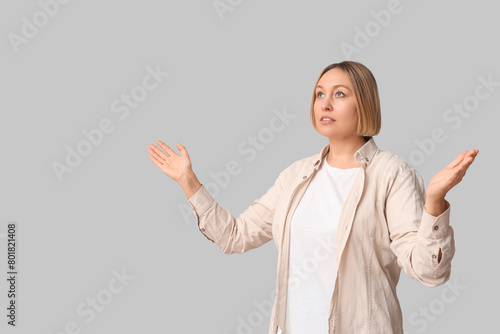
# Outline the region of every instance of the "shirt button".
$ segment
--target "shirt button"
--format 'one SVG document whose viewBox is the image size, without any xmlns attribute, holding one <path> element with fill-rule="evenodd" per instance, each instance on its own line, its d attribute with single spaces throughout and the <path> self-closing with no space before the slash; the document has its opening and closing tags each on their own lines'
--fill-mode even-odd
<svg viewBox="0 0 500 334">
<path fill-rule="evenodd" d="M 205 229 L 203 228 L 200 229 L 202 230 L 200 231 L 205 232 Z"/>
<path fill-rule="evenodd" d="M 303 179 L 306 179 L 307 177 L 308 176 L 303 176 Z"/>
<path fill-rule="evenodd" d="M 436 258 L 436 255 L 432 255 L 432 258 Z"/>
<path fill-rule="evenodd" d="M 435 225 L 434 230 L 438 230 L 438 226 L 436 226 Z"/>
</svg>

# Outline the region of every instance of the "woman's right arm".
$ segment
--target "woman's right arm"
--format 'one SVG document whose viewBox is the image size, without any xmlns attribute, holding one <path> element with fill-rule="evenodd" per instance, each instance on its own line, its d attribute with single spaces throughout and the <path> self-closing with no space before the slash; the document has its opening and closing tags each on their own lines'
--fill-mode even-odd
<svg viewBox="0 0 500 334">
<path fill-rule="evenodd" d="M 255 201 L 236 218 L 232 215 L 230 211 L 222 207 L 213 198 L 206 188 L 202 184 L 198 191 L 192 196 L 187 198 L 194 212 L 199 229 L 205 236 L 209 240 L 213 242 L 226 254 L 243 253 L 258 247 L 273 239 L 272 230 L 272 225 L 275 212 L 285 184 L 284 179 L 285 173 L 282 171 L 272 187 L 270 187 L 265 194 Z"/>
</svg>

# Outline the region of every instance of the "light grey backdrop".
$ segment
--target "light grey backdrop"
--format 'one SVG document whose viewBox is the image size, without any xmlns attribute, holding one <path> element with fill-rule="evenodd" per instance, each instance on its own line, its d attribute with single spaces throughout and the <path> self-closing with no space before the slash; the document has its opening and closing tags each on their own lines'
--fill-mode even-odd
<svg viewBox="0 0 500 334">
<path fill-rule="evenodd" d="M 402 273 L 398 289 L 407 333 L 456 333 L 489 332 L 497 326 L 499 292 L 496 244 L 500 230 L 497 213 L 498 163 L 495 134 L 499 120 L 500 85 L 498 4 L 491 1 L 270 1 L 100 1 L 27 0 L 0 3 L 1 42 L 1 202 L 0 237 L 2 278 L 6 273 L 6 226 L 10 221 L 18 223 L 18 265 L 17 328 L 6 325 L 7 281 L 1 279 L 1 333 L 208 333 L 212 334 L 267 333 L 271 296 L 275 287 L 277 256 L 274 241 L 250 252 L 228 256 L 201 234 L 181 187 L 150 162 L 147 146 L 160 139 L 175 150 L 177 140 L 187 148 L 199 180 L 207 185 L 235 159 L 242 169 L 226 183 L 210 189 L 215 199 L 236 216 L 271 187 L 280 171 L 296 160 L 318 153 L 329 141 L 311 128 L 309 111 L 314 84 L 321 70 L 329 64 L 348 59 L 360 61 L 373 72 L 379 84 L 383 124 L 376 141 L 381 149 L 393 151 L 412 163 L 427 182 L 464 150 L 477 149 L 481 151 L 461 183 L 446 195 L 452 206 L 451 223 L 455 230 L 456 251 L 449 283 L 430 289 Z M 292 114 L 280 132 L 266 132 L 272 118 L 284 113 Z M 259 138 L 259 149 L 248 155 L 251 137 Z M 65 161 L 72 150 L 84 155 Z"/>
</svg>

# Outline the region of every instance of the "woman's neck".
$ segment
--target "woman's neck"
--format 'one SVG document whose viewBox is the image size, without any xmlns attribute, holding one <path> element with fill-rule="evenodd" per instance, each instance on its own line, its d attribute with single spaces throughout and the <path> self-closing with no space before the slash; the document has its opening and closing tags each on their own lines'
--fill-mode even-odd
<svg viewBox="0 0 500 334">
<path fill-rule="evenodd" d="M 347 168 L 351 168 L 360 167 L 361 164 L 354 159 L 354 155 L 361 147 L 365 145 L 368 140 L 369 139 L 362 136 L 359 136 L 354 139 L 344 140 L 330 140 L 330 146 L 329 151 L 327 155 L 327 161 L 330 166 L 343 169 Z"/>
</svg>

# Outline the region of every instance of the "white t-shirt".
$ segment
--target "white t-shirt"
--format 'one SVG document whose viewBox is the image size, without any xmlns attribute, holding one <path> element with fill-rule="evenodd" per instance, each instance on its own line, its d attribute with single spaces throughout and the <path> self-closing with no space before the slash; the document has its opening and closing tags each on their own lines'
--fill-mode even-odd
<svg viewBox="0 0 500 334">
<path fill-rule="evenodd" d="M 360 167 L 345 169 L 333 167 L 328 164 L 325 157 L 321 166 L 314 176 L 300 201 L 292 217 L 290 229 L 290 260 L 286 317 L 287 334 L 322 333 L 327 334 L 330 305 L 337 275 L 336 256 L 336 244 L 338 220 L 345 201 L 353 184 Z"/>
</svg>

